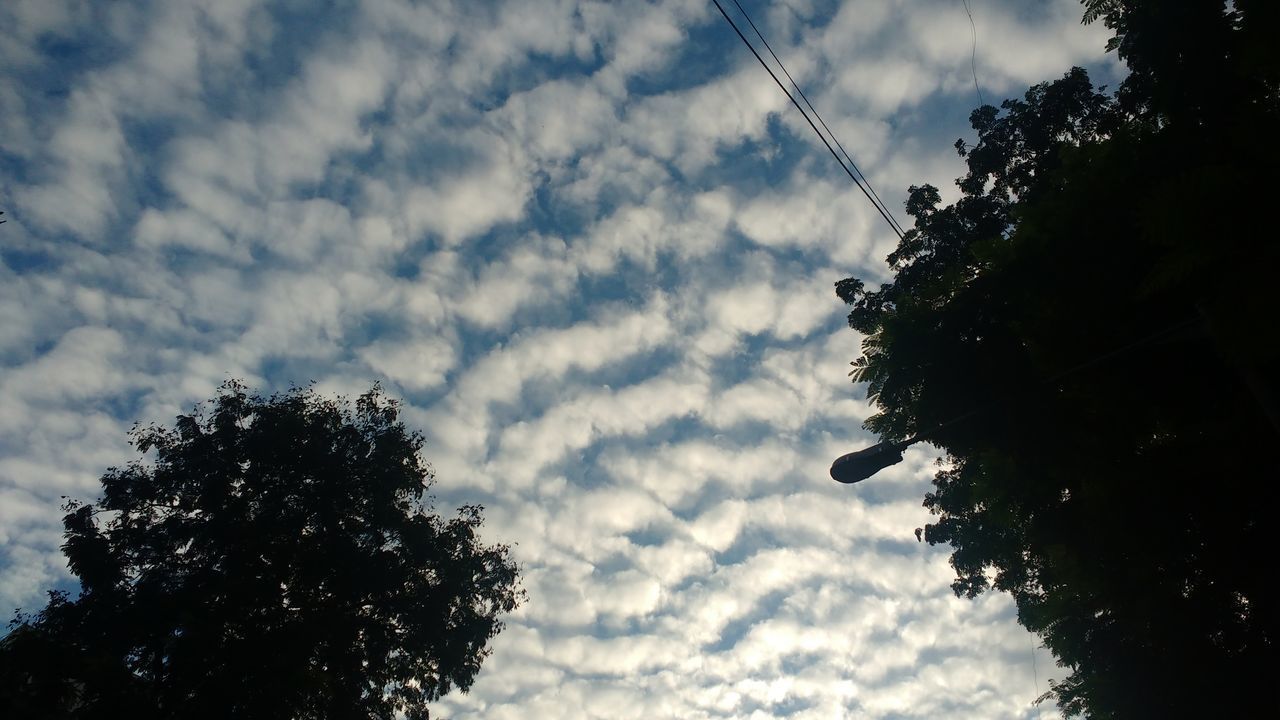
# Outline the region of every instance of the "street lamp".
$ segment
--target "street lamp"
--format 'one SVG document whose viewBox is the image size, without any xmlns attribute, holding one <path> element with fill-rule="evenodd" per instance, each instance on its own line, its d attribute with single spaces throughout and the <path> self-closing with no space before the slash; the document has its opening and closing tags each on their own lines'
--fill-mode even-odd
<svg viewBox="0 0 1280 720">
<path fill-rule="evenodd" d="M 919 440 L 918 436 L 909 440 L 899 443 L 883 441 L 867 448 L 840 456 L 833 463 L 830 470 L 831 477 L 839 483 L 852 484 L 868 478 L 884 468 L 902 461 L 902 451 L 915 442 Z"/>
</svg>

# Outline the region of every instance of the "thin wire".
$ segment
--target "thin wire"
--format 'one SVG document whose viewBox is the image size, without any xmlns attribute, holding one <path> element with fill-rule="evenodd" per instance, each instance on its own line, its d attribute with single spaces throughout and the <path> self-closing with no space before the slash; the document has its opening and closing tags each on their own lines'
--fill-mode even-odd
<svg viewBox="0 0 1280 720">
<path fill-rule="evenodd" d="M 786 69 L 785 65 L 773 50 L 771 46 L 758 28 L 754 23 L 747 12 L 737 0 L 732 1 L 745 18 L 797 92 L 842 153 L 849 165 L 865 185 L 872 197 L 872 202 L 891 223 L 897 235 L 901 238 L 905 231 L 876 191 L 865 174 L 861 171 L 803 91 Z"/>
<path fill-rule="evenodd" d="M 970 8 L 968 0 L 962 0 L 967 15 L 971 26 L 972 37 L 971 66 L 975 90 L 978 96 L 980 106 L 986 104 L 979 86 L 978 79 L 976 73 L 976 49 L 977 43 L 976 26 Z"/>
<path fill-rule="evenodd" d="M 738 0 L 733 0 L 734 4 L 742 14 L 790 82 L 792 86 L 804 101 L 839 149 L 848 163 L 866 185 L 878 206 L 884 208 L 887 213 L 897 232 L 900 236 L 905 232 L 892 213 L 887 211 L 887 206 L 879 196 L 870 182 L 849 155 L 834 133 L 825 122 L 817 110 L 794 79 L 789 73 L 781 60 Z"/>
<path fill-rule="evenodd" d="M 1039 699 L 1040 694 L 1036 656 L 1036 647 L 1034 634 L 1028 629 L 1029 641 L 1031 644 L 1031 651 L 1034 683 L 1036 698 Z M 1037 703 L 1037 717 L 1042 717 L 1039 707 Z"/>
<path fill-rule="evenodd" d="M 722 6 L 718 0 L 712 0 L 717 8 L 729 23 L 735 32 L 760 63 L 783 92 L 802 115 L 827 148 L 831 154 L 886 221 L 899 239 L 902 239 L 903 234 L 884 208 L 879 205 L 871 194 L 843 162 L 835 150 L 792 94 L 785 87 L 777 76 L 751 44 Z"/>
</svg>

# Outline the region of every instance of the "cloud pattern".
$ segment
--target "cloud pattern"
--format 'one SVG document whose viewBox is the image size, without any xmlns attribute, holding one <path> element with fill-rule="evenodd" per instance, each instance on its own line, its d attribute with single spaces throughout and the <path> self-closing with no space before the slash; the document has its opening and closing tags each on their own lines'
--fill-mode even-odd
<svg viewBox="0 0 1280 720">
<path fill-rule="evenodd" d="M 831 283 L 850 274 L 882 279 L 893 237 L 708 3 L 702 1 L 182 0 L 85 3 L 72 0 L 13 0 L 0 7 L 0 195 L 9 219 L 0 234 L 0 602 L 33 608 L 44 588 L 69 582 L 60 554 L 59 496 L 92 497 L 102 470 L 131 458 L 124 433 L 134 421 L 162 421 L 188 409 L 230 376 L 267 389 L 314 381 L 322 391 L 357 394 L 376 380 L 407 401 L 407 421 L 426 432 L 439 506 L 483 502 L 492 539 L 515 542 L 529 592 L 471 692 L 442 699 L 437 710 L 453 718 L 1027 718 L 1053 714 L 1029 704 L 1054 671 L 1001 598 L 954 599 L 944 550 L 915 543 L 934 455 L 926 447 L 864 486 L 838 487 L 825 474 L 831 458 L 872 441 L 858 426 L 871 410 L 845 376 L 860 339 L 846 327 Z M 746 2 L 850 152 L 896 210 L 910 183 L 948 185 L 961 169 L 950 148 L 974 102 L 968 21 L 958 1 Z M 988 98 L 1006 96 L 1083 63 L 1114 79 L 1099 28 L 1082 28 L 1072 0 L 973 2 L 979 37 L 977 72 Z"/>
</svg>

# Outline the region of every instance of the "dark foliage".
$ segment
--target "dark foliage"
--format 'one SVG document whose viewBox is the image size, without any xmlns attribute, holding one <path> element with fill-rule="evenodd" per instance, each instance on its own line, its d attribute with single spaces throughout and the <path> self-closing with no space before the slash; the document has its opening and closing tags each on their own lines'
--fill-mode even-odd
<svg viewBox="0 0 1280 720">
<path fill-rule="evenodd" d="M 497 616 L 519 605 L 518 572 L 505 546 L 485 546 L 477 536 L 482 509 L 466 506 L 450 521 L 429 513 L 430 470 L 419 454 L 424 439 L 398 421 L 398 407 L 375 388 L 351 405 L 301 390 L 266 398 L 250 395 L 237 383 L 227 383 L 208 411 L 179 417 L 174 428 L 135 427 L 133 444 L 151 460 L 108 471 L 102 478 L 102 499 L 91 505 L 68 504 L 64 551 L 82 589 L 78 598 L 53 593 L 46 608 L 35 616 L 20 617 L 0 648 L 0 715 L 15 718 L 358 718 L 427 717 L 426 704 L 452 689 L 468 689 L 501 626 Z"/>
<path fill-rule="evenodd" d="M 1280 664 L 1277 598 L 1270 581 L 1270 511 L 1263 497 L 1280 474 L 1277 383 L 1280 349 L 1274 322 L 1280 307 L 1272 276 L 1280 260 L 1271 208 L 1280 164 L 1279 2 L 1088 0 L 1085 11 L 1117 32 L 1113 44 L 1133 71 L 1114 98 L 1094 89 L 1083 69 L 1030 89 L 1024 98 L 973 112 L 977 144 L 956 143 L 968 166 L 959 201 L 943 207 L 935 187 L 913 187 L 906 207 L 916 224 L 889 259 L 895 279 L 871 292 L 856 278 L 837 282 L 837 294 L 853 306 L 848 322 L 866 336 L 853 372 L 880 409 L 865 425 L 889 440 L 924 434 L 948 456 L 925 503 L 938 517 L 925 539 L 952 545 L 956 594 L 973 596 L 992 588 L 1012 594 L 1021 620 L 1071 672 L 1052 692 L 1065 712 L 1097 718 L 1280 716 L 1269 682 Z"/>
</svg>

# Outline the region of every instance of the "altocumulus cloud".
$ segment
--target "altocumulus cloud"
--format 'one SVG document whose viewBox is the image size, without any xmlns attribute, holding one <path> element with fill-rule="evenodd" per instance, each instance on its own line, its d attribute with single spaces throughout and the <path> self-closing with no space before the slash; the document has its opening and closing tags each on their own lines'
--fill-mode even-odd
<svg viewBox="0 0 1280 720">
<path fill-rule="evenodd" d="M 864 487 L 838 487 L 825 476 L 831 457 L 871 441 L 857 428 L 870 410 L 845 375 L 858 346 L 830 284 L 851 273 L 880 278 L 894 239 L 704 0 L 611 3 L 540 0 L 493 2 L 186 0 L 111 2 L 12 0 L 0 6 L 0 179 L 7 219 L 0 241 L 0 604 L 36 606 L 43 588 L 68 582 L 59 551 L 59 495 L 90 496 L 104 468 L 129 459 L 124 433 L 135 420 L 163 420 L 191 407 L 230 375 L 267 390 L 314 380 L 323 392 L 358 393 L 376 379 L 407 401 L 409 422 L 426 431 L 440 504 L 485 503 L 493 538 L 516 542 L 531 598 L 511 619 L 472 693 L 445 698 L 438 709 L 455 718 L 1033 717 L 1033 646 L 999 596 L 964 602 L 951 596 L 945 552 L 915 543 L 933 457 L 923 449 Z M 947 186 L 961 169 L 949 148 L 974 104 L 969 25 L 959 0 L 816 2 L 745 3 L 861 166 L 896 209 L 911 182 Z M 1119 72 L 1103 55 L 1101 30 L 1080 27 L 1076 2 L 975 1 L 978 75 L 990 100 L 1086 63 L 1105 81 Z M 1038 680 L 1054 675 L 1041 652 Z"/>
</svg>

